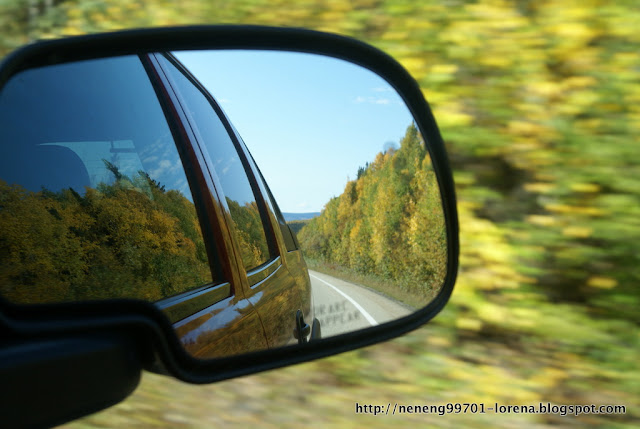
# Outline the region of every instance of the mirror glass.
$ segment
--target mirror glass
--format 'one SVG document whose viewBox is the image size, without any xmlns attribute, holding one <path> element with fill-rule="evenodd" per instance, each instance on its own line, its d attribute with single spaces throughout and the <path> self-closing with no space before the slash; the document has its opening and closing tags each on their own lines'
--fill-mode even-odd
<svg viewBox="0 0 640 429">
<path fill-rule="evenodd" d="M 381 324 L 404 316 L 430 303 L 444 284 L 447 264 L 446 232 L 438 184 L 425 142 L 402 98 L 387 82 L 369 70 L 339 59 L 287 51 L 206 51 L 144 54 L 82 61 L 26 70 L 12 77 L 0 92 L 0 290 L 5 300 L 25 304 L 131 298 L 152 301 L 167 314 L 186 350 L 196 357 L 212 358 L 315 340 Z"/>
</svg>

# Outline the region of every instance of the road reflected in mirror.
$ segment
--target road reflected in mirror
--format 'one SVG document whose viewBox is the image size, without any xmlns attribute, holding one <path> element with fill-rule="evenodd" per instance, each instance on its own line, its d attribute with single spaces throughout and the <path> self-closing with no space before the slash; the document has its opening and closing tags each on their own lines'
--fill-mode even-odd
<svg viewBox="0 0 640 429">
<path fill-rule="evenodd" d="M 408 305 L 375 291 L 375 290 L 322 273 L 311 270 L 309 271 L 313 293 L 315 314 L 321 324 L 323 336 L 332 336 L 374 326 L 403 317 L 411 313 L 414 309 Z"/>
<path fill-rule="evenodd" d="M 399 319 L 429 304 L 443 287 L 447 264 L 446 232 L 439 189 L 427 146 L 401 96 L 377 74 L 347 62 L 318 55 L 268 51 L 202 51 L 146 54 L 88 60 L 25 70 L 11 78 L 0 93 L 0 291 L 5 299 L 20 304 L 74 302 L 120 298 L 150 300 L 167 315 L 185 349 L 196 358 L 209 359 L 318 340 Z"/>
</svg>

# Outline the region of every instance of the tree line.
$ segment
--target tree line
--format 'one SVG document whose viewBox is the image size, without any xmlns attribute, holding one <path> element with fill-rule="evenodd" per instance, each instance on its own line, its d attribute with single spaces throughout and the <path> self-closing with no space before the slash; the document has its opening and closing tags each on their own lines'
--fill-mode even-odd
<svg viewBox="0 0 640 429">
<path fill-rule="evenodd" d="M 300 230 L 298 237 L 306 257 L 340 265 L 364 274 L 372 274 L 395 282 L 404 289 L 428 301 L 442 284 L 446 273 L 447 253 L 446 231 L 437 179 L 425 144 L 416 127 L 413 123 L 407 129 L 398 149 L 391 148 L 378 154 L 374 160 L 359 169 L 357 179 L 347 182 L 343 194 L 328 201 L 320 216 L 312 219 Z"/>
<path fill-rule="evenodd" d="M 206 251 L 194 204 L 177 190 L 167 190 L 143 172 L 131 179 L 117 172 L 114 184 L 101 183 L 95 188 L 86 188 L 83 196 L 70 187 L 56 192 L 45 189 L 33 193 L 17 185 L 9 185 L 0 179 L 0 257 L 0 283 L 2 296 L 14 302 L 27 303 L 56 302 L 116 298 L 134 298 L 155 301 L 213 281 Z"/>
</svg>

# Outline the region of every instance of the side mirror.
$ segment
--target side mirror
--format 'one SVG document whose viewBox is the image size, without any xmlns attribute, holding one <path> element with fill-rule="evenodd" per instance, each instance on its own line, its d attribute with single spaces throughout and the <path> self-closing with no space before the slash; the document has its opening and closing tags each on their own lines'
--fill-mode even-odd
<svg viewBox="0 0 640 429">
<path fill-rule="evenodd" d="M 428 322 L 444 307 L 453 289 L 458 265 L 458 228 L 453 181 L 439 130 L 418 85 L 396 61 L 374 48 L 349 38 L 303 30 L 225 26 L 140 30 L 40 42 L 12 53 L 0 67 L 0 331 L 6 340 L 0 349 L 0 381 L 33 386 L 2 404 L 10 421 L 39 425 L 60 423 L 120 401 L 135 388 L 142 368 L 194 383 L 211 382 L 323 357 L 392 338 Z M 73 398 L 62 406 L 50 406 L 53 396 Z"/>
</svg>

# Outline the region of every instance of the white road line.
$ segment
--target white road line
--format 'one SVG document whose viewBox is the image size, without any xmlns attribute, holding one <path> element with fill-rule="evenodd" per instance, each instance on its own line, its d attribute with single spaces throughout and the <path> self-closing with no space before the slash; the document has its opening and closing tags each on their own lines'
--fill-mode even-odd
<svg viewBox="0 0 640 429">
<path fill-rule="evenodd" d="M 378 322 L 361 306 L 353 299 L 333 285 L 323 280 L 316 276 L 309 274 L 311 278 L 312 277 L 324 283 L 330 287 L 343 296 L 355 306 L 357 310 L 361 313 L 370 324 L 372 326 L 378 325 Z"/>
</svg>

